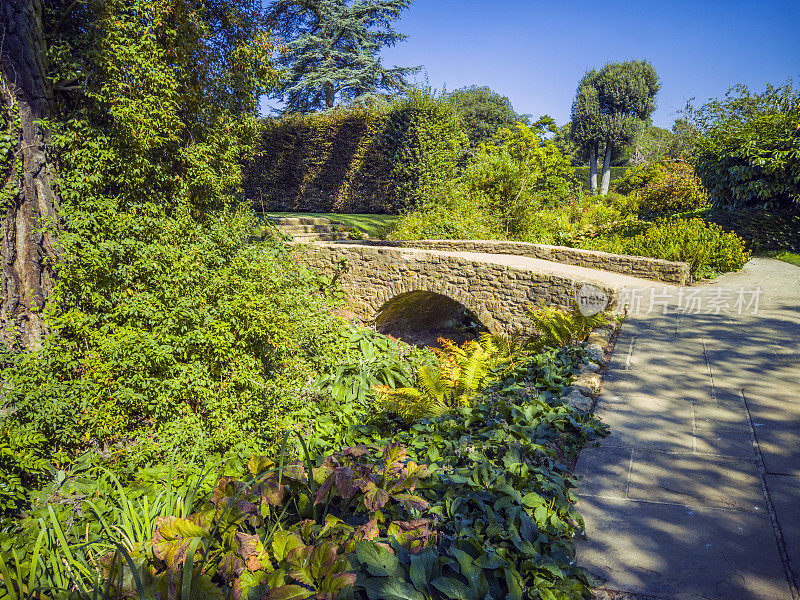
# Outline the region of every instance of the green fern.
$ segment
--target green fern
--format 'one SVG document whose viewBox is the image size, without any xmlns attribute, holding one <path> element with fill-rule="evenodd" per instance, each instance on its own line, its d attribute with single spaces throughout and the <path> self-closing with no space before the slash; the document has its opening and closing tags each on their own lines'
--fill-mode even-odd
<svg viewBox="0 0 800 600">
<path fill-rule="evenodd" d="M 440 339 L 443 348 L 435 351 L 440 359 L 439 366 L 424 365 L 418 370 L 417 386 L 413 388 L 406 387 L 394 389 L 388 386 L 375 386 L 378 392 L 380 406 L 386 412 L 396 414 L 408 422 L 421 418 L 437 416 L 454 407 L 470 405 L 478 394 L 485 389 L 492 377 L 492 370 L 500 363 L 509 359 L 511 346 L 501 338 L 485 334 L 478 340 L 467 342 L 459 346 L 448 340 Z"/>
<path fill-rule="evenodd" d="M 609 326 L 614 318 L 603 312 L 590 316 L 585 316 L 575 303 L 570 311 L 565 310 L 557 306 L 535 306 L 528 305 L 526 308 L 533 322 L 537 336 L 535 341 L 542 346 L 557 347 L 579 342 L 585 340 L 593 329 Z"/>
</svg>

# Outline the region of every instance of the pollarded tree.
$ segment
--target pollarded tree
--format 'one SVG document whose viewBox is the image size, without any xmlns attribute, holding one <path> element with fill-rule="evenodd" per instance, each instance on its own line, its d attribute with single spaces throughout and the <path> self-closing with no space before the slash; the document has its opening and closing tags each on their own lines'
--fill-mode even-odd
<svg viewBox="0 0 800 600">
<path fill-rule="evenodd" d="M 618 63 L 608 63 L 599 71 L 596 82 L 601 119 L 601 127 L 605 143 L 605 147 L 601 187 L 601 194 L 607 194 L 609 189 L 611 160 L 615 149 L 631 143 L 637 134 L 649 121 L 651 115 L 656 107 L 655 96 L 660 87 L 657 74 L 649 62 L 641 60 L 634 60 Z"/>
<path fill-rule="evenodd" d="M 420 68 L 388 67 L 381 64 L 379 54 L 381 49 L 404 40 L 406 36 L 395 31 L 391 24 L 411 5 L 411 0 L 275 0 L 269 9 L 274 30 L 287 39 L 281 61 L 287 72 L 287 77 L 281 90 L 276 96 L 286 103 L 286 112 L 310 112 L 314 110 L 333 108 L 338 101 L 367 100 L 379 97 L 381 93 L 388 93 L 405 90 L 408 86 L 406 78 Z"/>
<path fill-rule="evenodd" d="M 580 81 L 572 107 L 570 129 L 570 138 L 574 143 L 579 152 L 588 156 L 590 168 L 590 178 L 591 190 L 594 194 L 597 190 L 597 160 L 599 148 L 604 139 L 597 84 L 598 74 L 597 70 L 589 70 Z"/>
<path fill-rule="evenodd" d="M 655 96 L 660 86 L 655 69 L 646 61 L 635 60 L 619 63 L 608 63 L 599 71 L 589 70 L 579 84 L 572 110 L 571 135 L 579 150 L 588 155 L 590 166 L 590 179 L 593 192 L 597 190 L 597 160 L 602 147 L 604 156 L 601 186 L 601 194 L 607 194 L 610 183 L 610 169 L 614 153 L 632 142 L 636 135 L 647 122 L 655 108 Z"/>
</svg>

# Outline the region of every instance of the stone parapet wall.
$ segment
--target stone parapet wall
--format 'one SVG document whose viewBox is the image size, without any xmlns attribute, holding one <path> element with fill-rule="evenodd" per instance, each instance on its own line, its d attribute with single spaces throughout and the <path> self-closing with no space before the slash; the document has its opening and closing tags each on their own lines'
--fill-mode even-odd
<svg viewBox="0 0 800 600">
<path fill-rule="evenodd" d="M 653 258 L 613 254 L 605 252 L 522 242 L 483 240 L 416 240 L 414 241 L 383 241 L 365 242 L 371 244 L 392 247 L 409 247 L 434 250 L 516 255 L 545 260 L 583 267 L 603 270 L 639 278 L 652 280 L 677 285 L 686 285 L 692 281 L 689 263 L 667 261 Z"/>
<path fill-rule="evenodd" d="M 592 284 L 604 292 L 613 304 L 619 291 L 603 281 L 580 275 L 569 275 L 545 268 L 532 269 L 494 263 L 487 258 L 454 256 L 416 248 L 408 248 L 397 245 L 385 246 L 358 244 L 313 244 L 295 247 L 311 265 L 336 278 L 351 309 L 366 320 L 374 319 L 388 302 L 408 292 L 423 291 L 444 295 L 460 303 L 474 314 L 494 333 L 532 333 L 525 306 L 540 304 L 555 305 L 571 308 L 578 292 L 584 284 Z"/>
</svg>

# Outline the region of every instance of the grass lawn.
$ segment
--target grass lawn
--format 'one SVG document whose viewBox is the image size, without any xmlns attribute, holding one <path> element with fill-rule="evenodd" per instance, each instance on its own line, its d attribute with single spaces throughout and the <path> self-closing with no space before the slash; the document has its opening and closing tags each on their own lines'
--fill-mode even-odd
<svg viewBox="0 0 800 600">
<path fill-rule="evenodd" d="M 322 217 L 341 222 L 346 225 L 358 230 L 372 238 L 384 238 L 399 218 L 399 215 L 375 214 L 349 214 L 331 213 L 270 212 L 262 214 L 267 216 L 282 217 Z"/>
</svg>

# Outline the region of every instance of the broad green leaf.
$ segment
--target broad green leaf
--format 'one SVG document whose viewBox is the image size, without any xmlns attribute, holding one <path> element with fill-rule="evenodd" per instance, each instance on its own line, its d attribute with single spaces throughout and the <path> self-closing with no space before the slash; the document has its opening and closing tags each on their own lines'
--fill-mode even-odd
<svg viewBox="0 0 800 600">
<path fill-rule="evenodd" d="M 378 577 L 383 576 L 404 578 L 405 572 L 396 556 L 386 548 L 369 541 L 356 541 L 356 555 L 359 561 L 367 566 L 367 571 L 372 575 Z"/>
<path fill-rule="evenodd" d="M 284 560 L 291 551 L 304 545 L 299 535 L 293 532 L 283 530 L 279 530 L 274 533 L 273 538 L 272 546 L 275 557 L 278 562 Z"/>
</svg>

